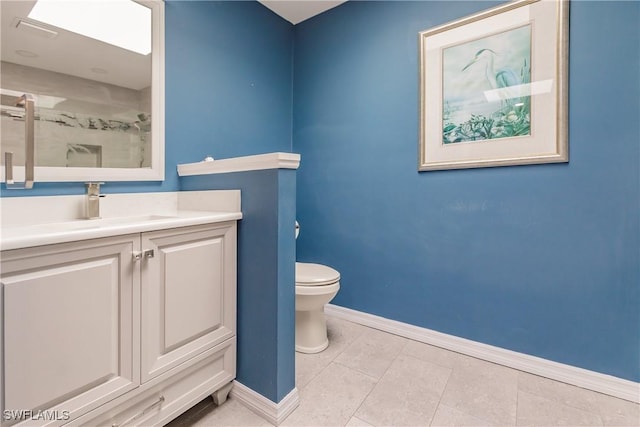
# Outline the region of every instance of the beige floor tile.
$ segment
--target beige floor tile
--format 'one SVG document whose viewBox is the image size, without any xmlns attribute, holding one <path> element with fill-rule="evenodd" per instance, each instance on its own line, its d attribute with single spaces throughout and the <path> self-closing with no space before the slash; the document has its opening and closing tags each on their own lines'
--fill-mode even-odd
<svg viewBox="0 0 640 427">
<path fill-rule="evenodd" d="M 574 386 L 527 373 L 520 372 L 518 379 L 518 389 L 527 393 L 532 394 L 576 408 L 597 414 L 599 413 L 599 393 Z"/>
<path fill-rule="evenodd" d="M 515 426 L 516 419 L 517 387 L 518 371 L 476 359 L 469 358 L 462 360 L 455 366 L 447 384 L 441 403 L 445 405 L 475 417 L 486 420 L 490 423 L 505 426 Z"/>
<path fill-rule="evenodd" d="M 300 392 L 301 404 L 282 425 L 287 426 L 315 426 L 381 427 L 409 425 L 456 426 L 497 426 L 532 425 L 547 426 L 566 425 L 575 426 L 640 427 L 640 408 L 637 404 L 497 365 L 328 316 L 327 321 L 330 344 L 326 350 L 315 355 L 296 354 L 296 384 Z M 269 422 L 252 412 L 231 396 L 226 403 L 217 407 L 207 398 L 169 424 L 169 427 L 197 427 L 220 426 L 234 427 L 271 426 Z"/>
<path fill-rule="evenodd" d="M 295 358 L 295 383 L 298 390 L 302 390 L 314 378 L 319 374 L 331 363 L 330 359 L 323 358 L 316 355 L 307 355 L 309 354 L 296 353 Z"/>
<path fill-rule="evenodd" d="M 369 329 L 343 351 L 334 361 L 377 379 L 381 378 L 392 362 L 402 350 L 409 340 L 404 338 L 373 329 Z"/>
<path fill-rule="evenodd" d="M 437 409 L 431 424 L 432 427 L 468 427 L 491 426 L 491 423 L 485 420 L 475 417 L 453 408 L 440 404 Z"/>
<path fill-rule="evenodd" d="M 273 427 L 270 423 L 258 415 L 252 412 L 245 406 L 237 401 L 233 397 L 229 397 L 227 401 L 219 407 L 213 404 L 212 399 L 209 398 L 192 408 L 180 417 L 166 426 L 169 427 L 211 427 L 215 426 L 236 427 Z"/>
<path fill-rule="evenodd" d="M 395 360 L 356 413 L 357 417 L 371 424 L 381 426 L 428 426 L 435 412 L 451 371 L 450 369 L 443 367 L 408 356 L 399 355 Z"/>
<path fill-rule="evenodd" d="M 336 363 L 332 363 L 308 384 L 300 393 L 300 406 L 284 421 L 283 426 L 343 426 L 348 422 L 362 402 L 374 387 L 376 379 Z"/>
<path fill-rule="evenodd" d="M 631 402 L 609 396 L 602 394 L 598 394 L 599 412 L 605 426 L 616 427 L 627 426 L 640 427 L 640 406 L 636 403 Z"/>
<path fill-rule="evenodd" d="M 462 361 L 471 357 L 441 348 L 420 342 L 410 340 L 401 353 L 418 359 L 436 364 L 444 367 L 453 368 Z"/>
<path fill-rule="evenodd" d="M 330 348 L 328 348 L 321 353 L 335 356 L 341 352 L 352 342 L 365 332 L 370 330 L 370 328 L 338 318 L 327 316 L 326 318 L 328 338 L 330 342 Z"/>
<path fill-rule="evenodd" d="M 301 390 L 340 354 L 347 346 L 358 338 L 369 328 L 343 320 L 327 316 L 327 333 L 329 341 L 329 346 L 323 351 L 319 353 L 313 354 L 296 353 L 296 387 Z"/>
<path fill-rule="evenodd" d="M 596 414 L 586 411 L 546 398 L 521 391 L 518 391 L 517 426 L 524 426 L 603 426 L 602 419 Z"/>
<path fill-rule="evenodd" d="M 370 424 L 354 416 L 353 416 L 345 426 L 346 427 L 375 427 Z"/>
</svg>

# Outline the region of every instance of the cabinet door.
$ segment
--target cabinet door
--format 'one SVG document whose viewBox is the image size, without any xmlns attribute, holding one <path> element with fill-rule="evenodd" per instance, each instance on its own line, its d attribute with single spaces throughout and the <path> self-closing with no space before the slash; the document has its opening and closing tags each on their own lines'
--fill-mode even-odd
<svg viewBox="0 0 640 427">
<path fill-rule="evenodd" d="M 189 227 L 142 234 L 142 249 L 147 255 L 153 249 L 153 256 L 145 256 L 142 265 L 142 320 L 142 382 L 151 379 L 235 335 L 236 321 L 236 223 L 232 222 L 212 225 Z"/>
<path fill-rule="evenodd" d="M 4 425 L 25 417 L 24 411 L 49 411 L 41 418 L 54 417 L 59 421 L 80 415 L 136 387 L 139 383 L 139 365 L 134 362 L 138 357 L 132 342 L 138 339 L 137 329 L 140 323 L 134 320 L 133 307 L 139 303 L 139 267 L 132 261 L 132 252 L 139 249 L 139 236 L 123 236 L 118 238 L 98 239 L 85 242 L 53 245 L 3 252 L 1 277 L 3 297 L 2 304 L 3 352 L 1 356 L 3 393 L 0 399 Z"/>
</svg>

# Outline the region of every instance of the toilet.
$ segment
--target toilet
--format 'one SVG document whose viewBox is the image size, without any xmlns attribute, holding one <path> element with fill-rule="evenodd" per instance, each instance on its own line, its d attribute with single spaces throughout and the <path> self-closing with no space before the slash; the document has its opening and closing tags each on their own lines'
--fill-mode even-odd
<svg viewBox="0 0 640 427">
<path fill-rule="evenodd" d="M 324 306 L 334 298 L 340 287 L 340 276 L 339 272 L 330 267 L 320 264 L 296 262 L 295 276 L 296 284 L 296 296 L 295 300 L 296 314 L 295 328 L 296 332 L 295 343 L 295 350 L 302 353 L 317 353 L 323 351 L 328 345 L 327 331 L 324 310 Z"/>
</svg>

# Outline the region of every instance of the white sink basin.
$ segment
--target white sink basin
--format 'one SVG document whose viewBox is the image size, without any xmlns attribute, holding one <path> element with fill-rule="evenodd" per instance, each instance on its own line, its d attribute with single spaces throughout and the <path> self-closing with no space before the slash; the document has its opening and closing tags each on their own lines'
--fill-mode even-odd
<svg viewBox="0 0 640 427">
<path fill-rule="evenodd" d="M 145 222 L 171 219 L 177 216 L 159 215 L 143 215 L 141 216 L 104 218 L 96 219 L 86 219 L 64 222 L 39 225 L 37 226 L 39 227 L 53 231 L 66 231 L 90 229 L 97 229 L 105 227 L 110 227 L 120 225 L 124 226 L 137 224 Z"/>
</svg>

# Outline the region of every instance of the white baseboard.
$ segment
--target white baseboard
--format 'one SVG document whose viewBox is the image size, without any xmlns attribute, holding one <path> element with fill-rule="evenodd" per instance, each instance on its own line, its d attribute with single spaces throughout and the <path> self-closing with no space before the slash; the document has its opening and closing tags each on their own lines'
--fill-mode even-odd
<svg viewBox="0 0 640 427">
<path fill-rule="evenodd" d="M 277 404 L 248 387 L 234 380 L 234 386 L 230 394 L 236 399 L 242 403 L 255 413 L 259 415 L 276 426 L 286 419 L 287 416 L 296 409 L 299 404 L 299 394 L 297 388 L 295 388 Z"/>
<path fill-rule="evenodd" d="M 397 321 L 334 305 L 328 303 L 325 307 L 326 314 L 414 340 L 526 372 L 634 402 L 640 403 L 640 383 L 635 382 L 588 370 L 485 344 Z"/>
</svg>

